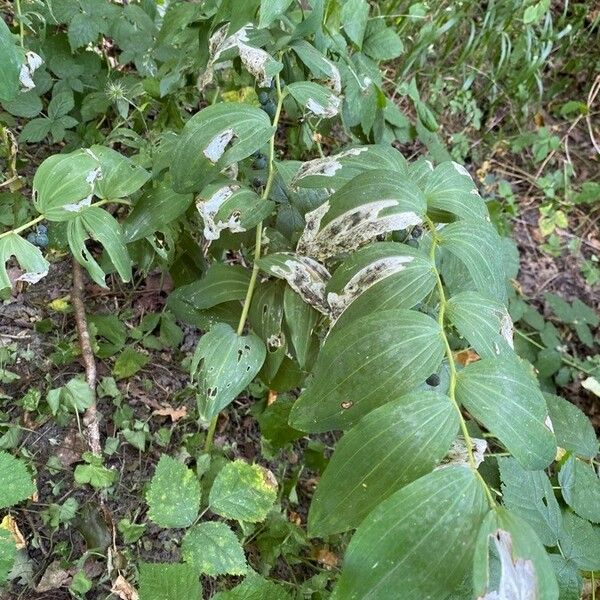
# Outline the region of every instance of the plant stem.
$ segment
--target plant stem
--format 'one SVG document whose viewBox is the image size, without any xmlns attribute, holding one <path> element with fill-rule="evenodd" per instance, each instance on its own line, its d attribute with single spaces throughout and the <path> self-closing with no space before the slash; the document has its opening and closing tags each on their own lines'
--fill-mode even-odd
<svg viewBox="0 0 600 600">
<path fill-rule="evenodd" d="M 15 4 L 16 6 L 16 13 L 18 18 L 19 24 L 19 28 L 20 44 L 23 49 L 24 47 L 24 29 L 22 17 L 21 10 L 20 0 L 16 0 Z"/>
<path fill-rule="evenodd" d="M 262 221 L 256 226 L 255 244 L 253 260 L 253 266 L 250 280 L 244 301 L 240 318 L 237 329 L 238 337 L 242 334 L 249 311 L 259 272 L 258 261 L 261 255 L 262 235 Z M 273 121 L 273 132 L 271 136 L 269 146 L 268 175 L 264 190 L 261 196 L 262 200 L 267 200 L 273 184 L 275 172 L 274 157 L 275 159 L 275 138 L 283 104 L 284 95 L 281 90 L 280 77 L 276 74 L 276 87 L 278 99 L 276 111 Z M 204 447 L 204 452 L 210 452 L 217 423 L 218 415 L 215 415 L 210 422 Z"/>
<path fill-rule="evenodd" d="M 465 444 L 469 465 L 474 474 L 478 477 L 486 493 L 491 508 L 495 508 L 495 501 L 488 486 L 479 473 L 473 452 L 473 443 L 467 428 L 466 423 L 455 395 L 456 381 L 457 372 L 453 354 L 444 328 L 445 320 L 445 312 L 447 304 L 447 300 L 441 278 L 438 270 L 435 266 L 435 251 L 437 243 L 435 226 L 431 220 L 427 217 L 427 222 L 429 226 L 432 238 L 430 253 L 430 259 L 435 269 L 436 277 L 436 285 L 438 293 L 439 304 L 438 321 L 443 339 L 446 357 L 449 365 L 450 375 L 448 394 L 459 418 L 460 428 Z"/>
</svg>

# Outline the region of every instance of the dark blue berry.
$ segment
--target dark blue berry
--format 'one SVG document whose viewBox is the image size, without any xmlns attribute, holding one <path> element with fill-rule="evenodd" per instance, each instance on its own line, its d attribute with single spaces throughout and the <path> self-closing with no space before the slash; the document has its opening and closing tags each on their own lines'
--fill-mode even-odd
<svg viewBox="0 0 600 600">
<path fill-rule="evenodd" d="M 48 246 L 49 240 L 48 235 L 45 233 L 39 233 L 37 236 L 36 245 L 40 247 L 44 247 Z"/>
<path fill-rule="evenodd" d="M 418 248 L 419 246 L 419 242 L 415 239 L 410 239 L 405 243 L 408 245 L 414 248 Z"/>
<path fill-rule="evenodd" d="M 37 238 L 37 234 L 34 232 L 32 232 L 28 234 L 26 238 L 28 242 L 35 245 L 36 243 Z"/>
<path fill-rule="evenodd" d="M 267 105 L 270 100 L 269 94 L 265 91 L 261 91 L 258 95 L 258 99 L 261 105 Z"/>
<path fill-rule="evenodd" d="M 426 379 L 426 383 L 430 386 L 435 387 L 439 385 L 440 381 L 440 377 L 436 374 L 432 374 Z"/>
<path fill-rule="evenodd" d="M 38 233 L 43 234 L 47 234 L 48 230 L 47 226 L 46 226 L 42 224 L 40 225 L 38 225 L 37 228 Z"/>
<path fill-rule="evenodd" d="M 263 155 L 257 158 L 256 158 L 254 162 L 253 163 L 253 168 L 261 170 L 266 168 L 267 164 L 267 160 L 265 156 Z"/>
</svg>

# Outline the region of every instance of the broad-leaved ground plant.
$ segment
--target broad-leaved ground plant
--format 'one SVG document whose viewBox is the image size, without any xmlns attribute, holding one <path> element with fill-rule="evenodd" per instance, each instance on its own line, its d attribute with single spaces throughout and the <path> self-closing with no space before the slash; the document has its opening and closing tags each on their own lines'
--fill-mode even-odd
<svg viewBox="0 0 600 600">
<path fill-rule="evenodd" d="M 466 168 L 452 161 L 408 160 L 390 142 L 415 138 L 415 128 L 383 91 L 379 62 L 400 55 L 402 40 L 380 19 L 370 19 L 366 0 L 293 2 L 284 0 L 113 3 L 65 0 L 16 3 L 17 36 L 0 21 L 0 98 L 8 128 L 27 118 L 18 142 L 65 141 L 67 146 L 43 160 L 34 174 L 29 202 L 16 189 L 1 212 L 6 229 L 0 234 L 0 287 L 12 286 L 6 262 L 19 264 L 21 281 L 37 283 L 51 268 L 45 247 L 68 250 L 98 286 L 107 286 L 107 274 L 127 282 L 158 267 L 170 273 L 176 285 L 166 305 L 175 318 L 204 332 L 189 364 L 200 420 L 207 428 L 204 454 L 194 470 L 164 453 L 147 490 L 148 519 L 163 528 L 184 529 L 180 564 L 140 564 L 139 579 L 142 600 L 200 598 L 199 576 L 246 575 L 244 582 L 218 598 L 288 598 L 295 594 L 251 571 L 233 521 L 246 541 L 278 502 L 278 484 L 269 470 L 240 461 L 229 462 L 205 482 L 218 415 L 255 381 L 271 390 L 298 395 L 289 415 L 289 426 L 307 435 L 342 432 L 316 489 L 308 516 L 308 537 L 349 541 L 332 599 L 577 599 L 584 580 L 600 568 L 600 482 L 596 470 L 597 440 L 589 420 L 569 401 L 541 392 L 533 367 L 516 353 L 507 302 L 516 262 L 513 245 L 496 232 L 487 207 Z M 31 491 L 26 474 L 2 466 L 13 458 L 0 454 L 0 507 L 26 499 Z M 115 482 L 101 457 L 88 453 L 75 473 L 75 480 L 106 490 Z M 410 95 L 418 110 L 420 127 L 436 128 L 413 82 Z M 0 537 L 0 578 L 12 553 Z"/>
</svg>

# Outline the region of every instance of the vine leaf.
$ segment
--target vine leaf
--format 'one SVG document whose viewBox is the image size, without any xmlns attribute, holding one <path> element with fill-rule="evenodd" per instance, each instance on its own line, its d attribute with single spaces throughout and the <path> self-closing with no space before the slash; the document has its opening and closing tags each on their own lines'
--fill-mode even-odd
<svg viewBox="0 0 600 600">
<path fill-rule="evenodd" d="M 32 479 L 24 463 L 6 452 L 0 452 L 0 480 L 3 484 L 0 488 L 0 509 L 8 508 L 28 498 L 34 494 L 36 489 Z"/>
<path fill-rule="evenodd" d="M 420 384 L 432 373 L 436 372 L 442 360 L 444 347 L 440 329 L 438 323 L 425 314 L 403 309 L 392 309 L 378 312 L 358 319 L 352 325 L 333 330 L 325 341 L 314 367 L 314 377 L 295 404 L 290 417 L 291 426 L 304 431 L 319 432 L 335 429 L 348 429 L 366 414 L 377 407 L 406 393 Z"/>
<path fill-rule="evenodd" d="M 530 470 L 541 470 L 551 463 L 556 453 L 556 441 L 553 433 L 546 424 L 547 412 L 545 401 L 533 377 L 516 358 L 512 359 L 497 357 L 494 359 L 483 359 L 468 365 L 458 373 L 456 383 L 456 399 L 477 419 L 510 451 L 524 468 Z"/>
<path fill-rule="evenodd" d="M 192 379 L 197 381 L 199 390 L 198 402 L 200 411 L 204 418 L 211 419 L 236 398 L 254 378 L 262 366 L 266 356 L 265 344 L 254 334 L 239 336 L 228 324 L 220 323 L 211 328 L 209 332 L 202 336 L 192 359 L 191 370 Z"/>
<path fill-rule="evenodd" d="M 497 547 L 496 541 L 503 540 L 500 545 L 505 549 L 510 545 L 510 559 L 512 563 L 520 565 L 521 585 L 528 584 L 533 593 L 525 596 L 542 600 L 558 600 L 558 586 L 549 557 L 534 530 L 523 520 L 502 507 L 498 507 L 494 510 L 489 512 L 479 531 L 475 549 L 473 569 L 473 583 L 475 598 L 502 598 L 506 596 L 490 595 L 490 592 L 501 592 L 503 588 L 502 577 L 505 585 L 509 582 L 511 570 L 506 571 L 505 566 L 511 567 L 504 560 L 501 574 L 496 571 L 499 563 L 490 560 L 490 549 L 493 553 Z M 500 589 L 490 589 L 493 581 L 498 582 L 500 579 Z M 497 583 L 492 587 L 496 588 Z"/>
<path fill-rule="evenodd" d="M 160 458 L 146 495 L 146 500 L 149 506 L 148 517 L 154 522 L 162 527 L 177 528 L 188 527 L 193 523 L 198 514 L 201 493 L 199 482 L 194 472 L 182 463 L 164 454 Z"/>
<path fill-rule="evenodd" d="M 196 570 L 188 564 L 176 564 L 148 563 L 142 562 L 140 566 L 139 591 L 140 598 L 147 600 L 185 600 L 202 598 L 200 584 Z"/>
<path fill-rule="evenodd" d="M 578 515 L 595 523 L 600 523 L 600 479 L 591 465 L 572 455 L 561 467 L 558 477 L 564 500 Z"/>
<path fill-rule="evenodd" d="M 196 569 L 199 573 L 211 576 L 226 575 L 244 575 L 248 569 L 243 549 L 237 537 L 230 527 L 224 523 L 212 521 L 200 523 L 191 528 L 186 534 L 182 542 L 182 554 L 185 561 Z"/>
<path fill-rule="evenodd" d="M 443 598 L 463 581 L 472 560 L 476 535 L 486 514 L 487 505 L 483 488 L 473 472 L 462 466 L 450 466 L 424 476 L 398 491 L 373 510 L 358 528 L 348 548 L 342 573 L 332 598 L 336 600 L 381 599 L 395 599 L 401 589 L 403 600 L 421 600 L 425 598 Z"/>
<path fill-rule="evenodd" d="M 185 193 L 197 191 L 216 178 L 222 169 L 249 156 L 261 146 L 272 134 L 272 125 L 266 113 L 255 107 L 241 103 L 219 103 L 206 108 L 195 115 L 186 123 L 175 148 L 171 168 L 174 190 L 180 193 Z"/>
<path fill-rule="evenodd" d="M 319 482 L 311 504 L 308 521 L 309 535 L 322 537 L 357 527 L 361 522 L 377 505 L 399 489 L 431 471 L 447 452 L 457 432 L 459 425 L 457 413 L 450 399 L 441 393 L 415 391 L 369 413 L 339 441 L 328 465 Z"/>
<path fill-rule="evenodd" d="M 6 288 L 11 287 L 11 282 L 6 267 L 6 263 L 13 255 L 24 272 L 17 279 L 17 281 L 26 281 L 31 283 L 35 283 L 48 274 L 49 264 L 43 256 L 39 248 L 38 248 L 17 234 L 12 233 L 0 238 L 0 290 Z"/>
</svg>

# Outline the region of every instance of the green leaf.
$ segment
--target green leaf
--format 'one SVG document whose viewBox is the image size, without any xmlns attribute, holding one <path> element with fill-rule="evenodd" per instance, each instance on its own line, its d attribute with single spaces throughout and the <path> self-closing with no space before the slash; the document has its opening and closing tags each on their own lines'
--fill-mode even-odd
<svg viewBox="0 0 600 600">
<path fill-rule="evenodd" d="M 0 19 L 0 101 L 4 102 L 13 100 L 18 94 L 20 85 L 19 78 L 20 71 L 23 60 L 22 53 L 15 42 L 15 38 L 7 26 L 3 19 Z"/>
<path fill-rule="evenodd" d="M 114 364 L 113 371 L 114 377 L 118 380 L 124 379 L 132 376 L 142 369 L 148 363 L 150 359 L 148 355 L 138 351 L 131 347 L 127 347 L 121 353 Z"/>
<path fill-rule="evenodd" d="M 318 79 L 325 79 L 330 87 L 337 93 L 339 93 L 341 86 L 340 72 L 333 62 L 329 60 L 318 50 L 314 46 L 304 39 L 300 39 L 291 44 L 291 47 L 313 76 Z"/>
<path fill-rule="evenodd" d="M 600 523 L 600 480 L 593 466 L 572 455 L 561 467 L 558 477 L 563 497 L 566 502 L 578 515 L 595 523 Z"/>
<path fill-rule="evenodd" d="M 206 240 L 211 241 L 219 239 L 221 231 L 229 230 L 233 233 L 244 232 L 249 230 L 257 225 L 270 214 L 274 206 L 273 202 L 263 199 L 251 189 L 241 187 L 238 183 L 234 182 L 224 185 L 220 183 L 210 185 L 203 189 L 196 202 L 196 206 L 204 224 L 203 234 Z"/>
<path fill-rule="evenodd" d="M 555 546 L 561 531 L 562 518 L 559 506 L 554 494 L 550 480 L 544 471 L 525 471 L 514 458 L 499 457 L 498 461 L 502 483 L 502 493 L 503 503 L 511 512 L 527 521 L 535 530 L 543 544 L 547 546 Z"/>
<path fill-rule="evenodd" d="M 458 373 L 456 380 L 456 399 L 496 437 L 519 462 L 526 470 L 541 470 L 548 466 L 554 458 L 556 451 L 556 443 L 554 435 L 545 423 L 547 412 L 545 401 L 533 377 L 519 360 L 499 357 L 495 359 L 483 359 L 470 364 Z"/>
<path fill-rule="evenodd" d="M 258 28 L 264 28 L 269 27 L 273 21 L 284 13 L 292 2 L 294 0 L 261 0 L 260 7 Z"/>
<path fill-rule="evenodd" d="M 404 46 L 400 37 L 392 28 L 385 26 L 382 19 L 368 21 L 363 44 L 363 52 L 368 56 L 378 61 L 385 60 L 390 60 L 396 58 L 402 54 Z"/>
<path fill-rule="evenodd" d="M 500 583 L 500 598 L 507 597 L 509 593 L 520 593 L 519 597 L 526 598 L 530 597 L 539 600 L 558 600 L 558 587 L 549 557 L 533 529 L 525 521 L 499 506 L 488 514 L 478 534 L 474 560 L 473 577 L 474 597 L 482 597 L 487 592 L 498 589 L 498 579 Z M 491 562 L 489 558 L 490 550 L 504 559 L 502 568 L 503 580 L 498 571 L 498 561 Z M 514 562 L 519 560 L 521 577 L 515 582 L 514 578 Z M 537 594 L 530 591 L 537 589 Z M 520 585 L 529 587 L 516 587 Z M 502 587 L 502 581 L 506 587 Z"/>
<path fill-rule="evenodd" d="M 101 32 L 101 22 L 87 14 L 79 12 L 72 19 L 69 24 L 68 31 L 68 38 L 72 49 L 76 50 L 79 48 L 95 42 Z"/>
<path fill-rule="evenodd" d="M 254 334 L 239 336 L 229 325 L 221 323 L 212 327 L 210 331 L 202 336 L 194 354 L 191 367 L 192 379 L 196 381 L 199 391 L 198 401 L 201 414 L 208 419 L 212 418 L 235 399 L 252 381 L 262 366 L 266 356 L 266 349 L 262 341 Z"/>
<path fill-rule="evenodd" d="M 209 505 L 212 511 L 227 519 L 234 519 L 242 521 L 255 522 L 263 521 L 272 507 L 277 497 L 277 483 L 272 473 L 259 465 L 251 465 L 241 460 L 237 460 L 225 465 L 218 474 L 211 489 L 209 499 Z"/>
<path fill-rule="evenodd" d="M 368 20 L 369 6 L 366 0 L 347 0 L 343 3 L 340 15 L 345 34 L 359 48 L 361 48 Z"/>
<path fill-rule="evenodd" d="M 182 542 L 182 553 L 184 560 L 192 566 L 200 573 L 211 576 L 226 575 L 244 575 L 248 569 L 243 549 L 237 537 L 230 527 L 223 522 L 204 522 L 191 528 L 186 534 Z"/>
<path fill-rule="evenodd" d="M 250 574 L 245 577 L 244 581 L 229 591 L 218 592 L 211 600 L 291 600 L 291 597 L 283 587 L 256 574 Z"/>
<path fill-rule="evenodd" d="M 258 108 L 245 104 L 218 103 L 204 109 L 195 115 L 187 122 L 177 143 L 171 165 L 174 190 L 180 193 L 197 191 L 215 179 L 222 169 L 249 156 L 266 142 L 272 132 L 272 125 L 266 113 Z"/>
<path fill-rule="evenodd" d="M 132 271 L 131 260 L 128 253 L 120 223 L 109 213 L 101 208 L 92 206 L 82 209 L 69 221 L 67 231 L 67 238 L 72 252 L 77 261 L 86 268 L 96 283 L 102 287 L 107 287 L 104 278 L 104 273 L 85 246 L 85 240 L 89 238 L 97 241 L 103 245 L 122 280 L 126 282 L 131 281 Z"/>
<path fill-rule="evenodd" d="M 3 484 L 0 487 L 0 509 L 7 508 L 17 504 L 33 495 L 36 491 L 33 481 L 24 463 L 5 452 L 0 452 L 0 480 Z"/>
<path fill-rule="evenodd" d="M 438 323 L 428 316 L 414 311 L 395 309 L 382 311 L 360 318 L 350 325 L 331 332 L 324 344 L 313 370 L 314 376 L 298 400 L 291 413 L 290 422 L 295 428 L 306 431 L 319 432 L 335 429 L 347 429 L 356 423 L 368 412 L 420 385 L 432 373 L 436 372 L 443 358 L 444 347 Z"/>
<path fill-rule="evenodd" d="M 284 290 L 283 301 L 283 308 L 285 317 L 285 321 L 290 333 L 290 341 L 294 349 L 296 358 L 300 367 L 305 368 L 308 358 L 313 332 L 318 319 L 318 313 L 296 293 L 287 285 Z"/>
<path fill-rule="evenodd" d="M 36 209 L 51 221 L 62 221 L 72 219 L 75 213 L 64 209 L 65 205 L 75 205 L 92 194 L 99 167 L 97 160 L 86 150 L 78 150 L 71 153 L 51 156 L 42 162 L 35 174 L 33 181 L 34 202 Z"/>
<path fill-rule="evenodd" d="M 17 554 L 17 550 L 15 542 L 12 537 L 11 532 L 0 527 L 0 585 L 2 585 L 6 580 L 13 566 Z"/>
<path fill-rule="evenodd" d="M 395 172 L 395 177 L 400 178 L 408 176 L 408 165 L 406 160 L 400 152 L 393 147 L 382 145 L 368 145 L 348 148 L 337 154 L 304 162 L 292 180 L 291 185 L 307 188 L 328 188 L 339 189 L 359 174 L 371 170 L 378 170 L 382 169 Z"/>
<path fill-rule="evenodd" d="M 55 95 L 51 100 L 48 106 L 48 116 L 50 120 L 55 121 L 67 114 L 74 108 L 74 99 L 72 93 L 63 92 Z"/>
<path fill-rule="evenodd" d="M 342 573 L 332 598 L 336 600 L 356 600 L 361 599 L 396 600 L 401 589 L 403 600 L 422 600 L 426 598 L 444 598 L 463 581 L 472 560 L 476 534 L 485 515 L 487 505 L 483 488 L 473 472 L 462 466 L 450 466 L 424 476 L 395 493 L 371 512 L 358 528 L 347 550 Z"/>
<path fill-rule="evenodd" d="M 558 554 L 550 554 L 549 558 L 555 573 L 559 589 L 559 600 L 581 600 L 582 594 L 583 580 L 579 573 L 577 568 L 572 561 L 568 561 Z"/>
<path fill-rule="evenodd" d="M 75 467 L 74 476 L 76 482 L 81 485 L 88 483 L 97 489 L 109 488 L 114 482 L 117 476 L 117 472 L 104 466 L 102 457 L 95 455 L 90 452 L 84 452 L 82 458 L 88 464 L 80 464 Z"/>
<path fill-rule="evenodd" d="M 140 573 L 139 580 L 139 596 L 141 600 L 201 600 L 202 594 L 197 572 L 189 564 L 173 564 L 149 563 L 141 562 L 139 569 Z"/>
<path fill-rule="evenodd" d="M 69 381 L 66 385 L 62 386 L 61 391 L 60 400 L 74 410 L 78 412 L 83 412 L 93 404 L 94 398 L 93 392 L 85 380 L 79 377 L 75 377 Z"/>
<path fill-rule="evenodd" d="M 486 297 L 476 292 L 462 292 L 450 298 L 446 306 L 446 313 L 450 321 L 482 358 L 494 358 L 500 355 L 513 355 L 513 323 L 506 307 L 501 303 Z"/>
<path fill-rule="evenodd" d="M 90 148 L 90 152 L 97 158 L 101 171 L 99 178 L 95 183 L 95 195 L 102 199 L 120 199 L 131 195 L 144 185 L 150 177 L 150 173 L 119 153 L 109 148 L 95 145 Z"/>
<path fill-rule="evenodd" d="M 335 116 L 339 113 L 341 105 L 341 98 L 328 88 L 313 82 L 303 81 L 291 83 L 287 86 L 287 90 L 290 94 L 302 108 L 316 116 L 322 118 L 330 118 Z"/>
<path fill-rule="evenodd" d="M 19 136 L 19 141 L 34 143 L 40 142 L 49 134 L 52 127 L 52 121 L 45 117 L 43 118 L 36 118 L 28 122 L 22 130 Z"/>
<path fill-rule="evenodd" d="M 182 463 L 164 454 L 160 458 L 146 495 L 146 500 L 149 506 L 148 517 L 154 522 L 162 527 L 175 528 L 189 527 L 195 520 L 198 514 L 200 499 L 200 484 L 193 470 L 189 469 Z"/>
<path fill-rule="evenodd" d="M 455 408 L 448 397 L 439 393 L 415 391 L 369 413 L 337 443 L 335 451 L 319 482 L 311 504 L 308 522 L 309 535 L 322 537 L 357 527 L 361 522 L 377 505 L 399 489 L 431 471 L 447 452 L 458 431 L 459 423 Z"/>
<path fill-rule="evenodd" d="M 424 196 L 417 186 L 411 182 L 398 177 L 397 173 L 380 170 L 371 170 L 357 176 L 332 195 L 326 202 L 314 210 L 306 214 L 306 225 L 297 247 L 298 253 L 319 260 L 324 260 L 344 252 L 349 252 L 372 240 L 378 235 L 402 229 L 422 223 L 426 208 Z"/>
<path fill-rule="evenodd" d="M 437 278 L 435 268 L 428 258 L 409 246 L 392 242 L 376 242 L 351 254 L 336 270 L 326 287 L 327 299 L 333 318 L 338 318 L 337 327 L 378 310 L 384 310 L 392 308 L 412 308 L 427 296 L 435 286 Z"/>
<path fill-rule="evenodd" d="M 193 194 L 177 194 L 168 184 L 160 183 L 158 187 L 151 189 L 142 195 L 123 223 L 124 234 L 127 244 L 151 235 L 160 230 L 164 230 L 167 225 L 185 213 L 193 201 Z"/>
<path fill-rule="evenodd" d="M 600 570 L 600 527 L 592 525 L 590 522 L 579 517 L 570 511 L 565 511 L 563 518 L 563 526 L 560 537 L 559 542 L 562 555 L 567 559 L 571 561 L 584 571 L 595 571 Z"/>
<path fill-rule="evenodd" d="M 464 220 L 445 225 L 439 233 L 440 245 L 454 255 L 468 270 L 477 291 L 505 304 L 507 298 L 505 277 L 502 259 L 499 249 L 501 245 L 500 237 L 492 225 L 485 220 Z"/>
<path fill-rule="evenodd" d="M 2 102 L 2 105 L 11 115 L 23 117 L 30 119 L 37 116 L 43 110 L 43 105 L 39 95 L 36 94 L 36 90 L 28 90 L 30 91 L 20 92 L 13 100 Z M 47 131 L 42 137 L 42 139 L 47 135 Z"/>
<path fill-rule="evenodd" d="M 558 446 L 574 453 L 584 458 L 593 459 L 598 452 L 598 441 L 592 423 L 578 407 L 561 397 L 550 394 L 544 394 Z"/>
<path fill-rule="evenodd" d="M 35 283 L 45 276 L 48 272 L 49 264 L 43 256 L 40 249 L 15 233 L 10 233 L 0 238 L 0 289 L 11 287 L 11 282 L 6 269 L 6 263 L 13 255 L 22 269 L 23 273 L 17 277 L 16 281 L 23 281 Z"/>
</svg>

